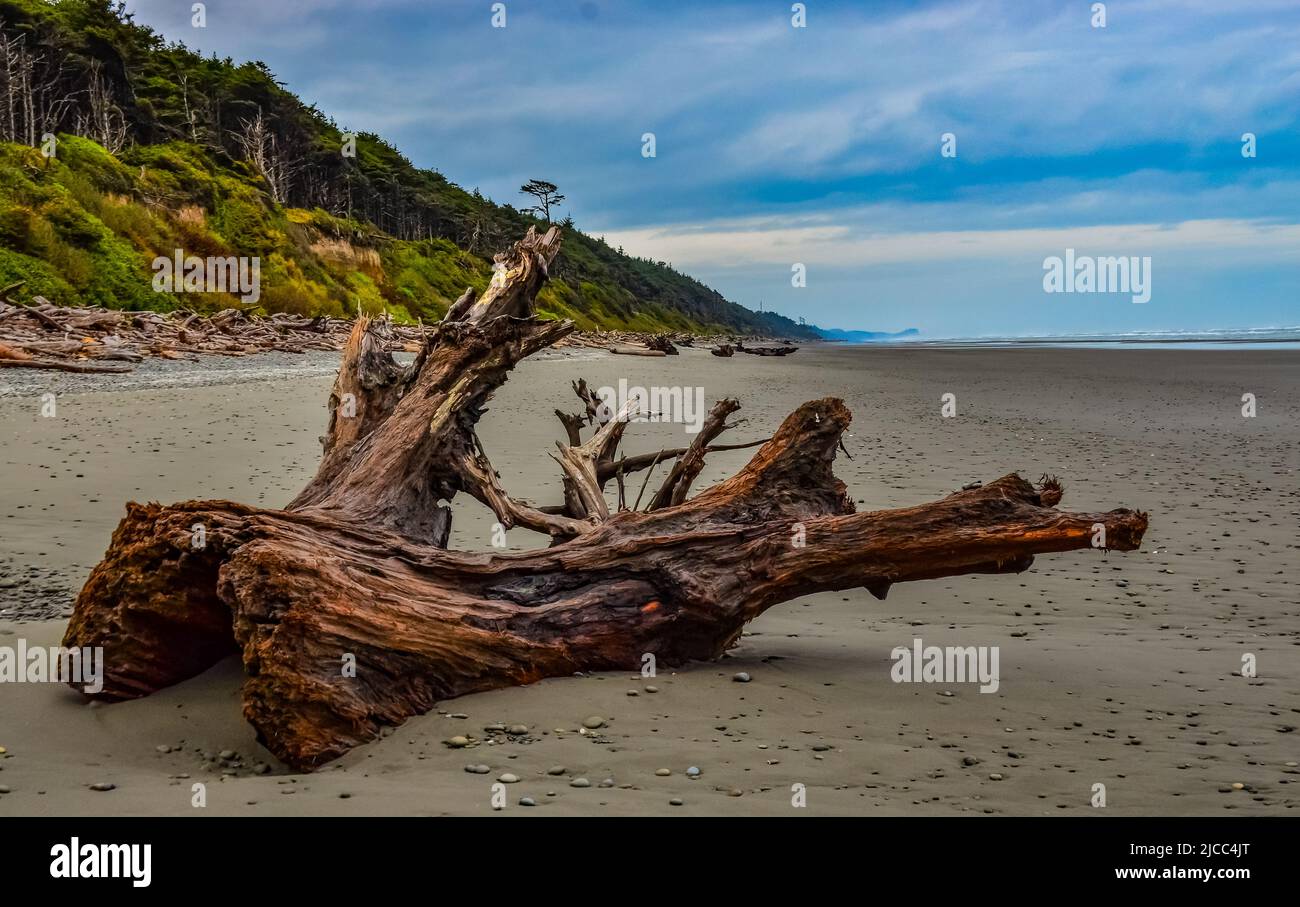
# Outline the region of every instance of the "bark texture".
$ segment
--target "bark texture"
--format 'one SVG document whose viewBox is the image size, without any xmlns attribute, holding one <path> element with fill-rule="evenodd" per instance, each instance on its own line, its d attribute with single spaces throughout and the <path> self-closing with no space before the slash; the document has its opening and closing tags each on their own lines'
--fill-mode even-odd
<svg viewBox="0 0 1300 907">
<path fill-rule="evenodd" d="M 358 321 L 343 351 L 319 473 L 283 512 L 224 501 L 191 501 L 169 506 L 132 504 L 78 599 L 64 645 L 103 645 L 107 670 L 100 696 L 111 701 L 142 696 L 195 675 L 229 653 L 239 653 L 245 666 L 244 713 L 271 752 L 295 768 L 309 771 L 449 697 L 581 671 L 638 669 L 646 652 L 666 666 L 717 657 L 737 640 L 745 624 L 775 604 L 818 591 L 864 587 L 882 599 L 893 583 L 970 573 L 1019 572 L 1038 554 L 1090 547 L 1101 523 L 1109 549 L 1130 550 L 1140 545 L 1147 515 L 1126 509 L 1094 514 L 1058 512 L 1061 486 L 1053 479 L 1034 486 L 1014 474 L 923 506 L 858 514 L 831 467 L 851 414 L 838 398 L 810 401 L 790 415 L 737 475 L 691 498 L 688 491 L 738 401 L 720 400 L 690 447 L 629 458 L 616 456 L 630 411 L 600 423 L 600 406 L 581 381 L 573 385 L 585 411 L 559 415 L 566 436 L 554 455 L 565 479 L 564 503 L 540 507 L 512 498 L 501 485 L 474 430 L 487 400 L 517 362 L 571 332 L 572 324 L 535 319 L 531 305 L 559 248 L 558 230 L 529 235 L 499 258 L 498 278 L 480 300 L 468 291 L 428 335 L 411 366 L 401 367 L 385 352 L 387 323 Z M 551 548 L 513 555 L 446 551 L 452 496 L 463 491 L 490 506 L 504 526 L 521 525 L 551 535 Z M 667 474 L 643 511 L 626 503 L 624 478 L 663 463 Z M 610 480 L 618 481 L 617 505 L 605 495 Z"/>
</svg>

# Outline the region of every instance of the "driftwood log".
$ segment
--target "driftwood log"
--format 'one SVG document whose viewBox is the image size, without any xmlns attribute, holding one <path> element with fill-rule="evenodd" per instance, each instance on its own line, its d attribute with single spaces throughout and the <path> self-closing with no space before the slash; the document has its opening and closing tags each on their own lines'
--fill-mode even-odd
<svg viewBox="0 0 1300 907">
<path fill-rule="evenodd" d="M 759 347 L 749 346 L 745 346 L 742 342 L 737 344 L 735 349 L 740 352 L 753 355 L 766 356 L 784 356 L 792 354 L 798 350 L 798 347 L 787 344 L 780 346 L 763 346 Z"/>
<path fill-rule="evenodd" d="M 132 504 L 77 600 L 64 645 L 105 647 L 104 700 L 135 698 L 194 676 L 228 654 L 239 653 L 245 666 L 244 713 L 273 754 L 297 769 L 313 769 L 449 697 L 583 671 L 638 670 L 647 652 L 667 666 L 717 657 L 737 640 L 745 624 L 773 605 L 814 592 L 863 586 L 882 599 L 893 583 L 963 574 L 1024 571 L 1036 554 L 1089 547 L 1101 523 L 1110 549 L 1137 548 L 1148 522 L 1141 512 L 1067 513 L 1056 510 L 1062 487 L 1052 479 L 1035 486 L 1014 475 L 917 507 L 859 514 L 831 467 L 851 414 L 837 398 L 812 401 L 792 412 L 737 475 L 691 498 L 688 490 L 738 402 L 721 400 L 689 447 L 636 458 L 615 457 L 631 413 L 626 409 L 604 423 L 585 383 L 573 385 L 587 411 L 560 417 L 567 437 L 555 456 L 564 477 L 564 504 L 541 508 L 511 497 L 501 485 L 474 430 L 486 402 L 517 362 L 571 332 L 571 323 L 534 319 L 531 305 L 560 246 L 557 229 L 541 237 L 532 232 L 499 258 L 505 278 L 479 298 L 467 290 L 405 368 L 385 352 L 387 325 L 362 319 L 352 329 L 330 402 L 331 415 L 318 474 L 285 510 L 266 510 L 226 501 L 190 501 L 170 506 Z M 503 526 L 525 526 L 552 536 L 552 547 L 524 553 L 472 553 L 445 550 L 452 516 L 446 502 L 462 492 L 490 506 Z M 624 477 L 673 462 L 644 509 L 626 503 Z M 605 495 L 610 481 L 618 482 L 617 505 Z"/>
<path fill-rule="evenodd" d="M 679 355 L 679 352 L 669 335 L 659 334 L 647 337 L 645 341 L 646 346 L 650 349 L 662 352 L 666 355 Z"/>
</svg>

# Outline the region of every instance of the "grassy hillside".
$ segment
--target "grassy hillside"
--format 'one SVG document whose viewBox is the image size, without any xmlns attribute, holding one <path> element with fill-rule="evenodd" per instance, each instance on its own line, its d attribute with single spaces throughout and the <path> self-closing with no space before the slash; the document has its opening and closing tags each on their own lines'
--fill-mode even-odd
<svg viewBox="0 0 1300 907">
<path fill-rule="evenodd" d="M 133 147 L 114 157 L 90 139 L 61 135 L 56 158 L 47 161 L 37 150 L 13 143 L 0 144 L 0 285 L 26 280 L 24 292 L 43 295 L 62 304 L 92 304 L 120 308 L 164 310 L 182 305 L 207 311 L 233 306 L 237 300 L 224 294 L 186 294 L 182 297 L 153 291 L 150 263 L 157 255 L 172 257 L 176 248 L 197 256 L 249 255 L 261 258 L 261 305 L 265 310 L 341 316 L 361 308 L 370 314 L 388 309 L 398 320 L 435 319 L 467 285 L 484 289 L 491 274 L 489 263 L 445 240 L 395 241 L 367 223 L 272 203 L 249 173 L 216 165 L 199 147 L 179 142 Z M 565 313 L 559 291 L 552 312 Z"/>
<path fill-rule="evenodd" d="M 308 314 L 387 310 L 400 320 L 437 319 L 466 286 L 485 287 L 491 275 L 491 256 L 542 220 L 460 188 L 436 172 L 417 168 L 378 136 L 348 133 L 280 85 L 265 65 L 201 57 L 180 45 L 167 43 L 109 0 L 0 0 L 0 286 L 24 279 L 26 294 L 41 294 L 60 304 L 93 304 L 125 308 L 223 308 L 234 301 L 218 294 L 175 296 L 153 292 L 149 263 L 159 254 L 260 256 L 263 309 Z M 751 312 L 665 264 L 627 256 L 565 221 L 566 242 L 540 303 L 543 312 L 572 319 L 583 329 L 710 330 L 813 336 L 811 331 L 777 315 Z M 38 151 L 47 133 L 58 138 L 52 159 Z"/>
</svg>

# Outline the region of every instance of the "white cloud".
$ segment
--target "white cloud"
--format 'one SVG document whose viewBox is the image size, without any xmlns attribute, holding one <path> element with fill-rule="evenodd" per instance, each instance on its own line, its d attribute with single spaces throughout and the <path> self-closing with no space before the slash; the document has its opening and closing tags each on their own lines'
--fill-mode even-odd
<svg viewBox="0 0 1300 907">
<path fill-rule="evenodd" d="M 1247 258 L 1300 263 L 1300 225 L 1229 219 L 1207 219 L 1170 224 L 1148 223 L 1098 225 L 1081 227 L 992 230 L 963 230 L 864 234 L 854 226 L 821 222 L 811 217 L 784 224 L 768 217 L 701 225 L 669 225 L 605 233 L 606 241 L 635 255 L 672 262 L 677 267 L 711 269 L 799 262 L 843 268 L 900 263 L 1020 259 L 1055 254 L 1072 247 L 1080 254 L 1151 255 L 1168 252 L 1214 252 L 1235 262 Z"/>
</svg>

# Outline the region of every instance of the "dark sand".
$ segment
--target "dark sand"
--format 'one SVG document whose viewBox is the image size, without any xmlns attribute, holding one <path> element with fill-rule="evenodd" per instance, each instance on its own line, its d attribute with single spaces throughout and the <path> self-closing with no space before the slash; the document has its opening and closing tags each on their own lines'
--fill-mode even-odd
<svg viewBox="0 0 1300 907">
<path fill-rule="evenodd" d="M 1300 805 L 1300 605 L 1297 591 L 1300 442 L 1300 352 L 1247 350 L 875 349 L 827 347 L 776 360 L 688 351 L 668 359 L 558 355 L 525 363 L 495 400 L 479 432 L 508 489 L 538 502 L 558 500 L 558 470 L 546 452 L 560 433 L 552 409 L 573 407 L 568 382 L 704 385 L 707 401 L 737 395 L 749 421 L 723 440 L 761 438 L 797 403 L 827 394 L 845 397 L 856 419 L 836 468 L 863 510 L 917 504 L 1012 471 L 1061 476 L 1066 508 L 1091 511 L 1127 505 L 1150 510 L 1151 526 L 1141 552 L 1048 554 L 1022 575 L 966 577 L 896 586 L 882 603 L 861 590 L 813 596 L 769 610 L 728 658 L 644 679 L 631 673 L 560 679 L 453 700 L 311 775 L 291 775 L 260 747 L 240 714 L 238 661 L 144 700 L 101 707 L 56 684 L 0 684 L 0 814 L 458 814 L 491 812 L 492 784 L 503 771 L 515 774 L 504 814 L 1281 814 Z M 22 375 L 0 402 L 0 645 L 57 645 L 65 621 L 21 618 L 62 613 L 105 547 L 126 501 L 226 497 L 271 507 L 285 503 L 315 470 L 333 357 L 159 365 L 129 381 Z M 1000 646 L 1001 689 L 984 695 L 972 684 L 894 684 L 889 651 L 917 637 L 927 644 Z M 487 548 L 491 514 L 458 497 L 452 547 Z M 451 751 L 441 741 L 497 723 L 529 726 L 526 738 Z M 626 434 L 629 453 L 685 441 L 680 425 L 634 425 Z M 744 451 L 713 455 L 699 487 L 733 473 L 748 457 Z M 240 754 L 227 776 L 202 757 L 224 749 Z M 58 392 L 58 418 L 39 417 L 41 389 Z M 957 394 L 958 418 L 940 418 L 940 396 Z M 596 735 L 577 731 L 590 714 L 609 719 Z M 1241 417 L 1241 395 L 1257 396 L 1258 418 Z M 207 807 L 192 807 L 192 783 L 207 783 Z M 510 545 L 538 546 L 539 536 L 515 529 Z M 1258 659 L 1258 677 L 1239 676 L 1246 652 Z M 167 384 L 197 369 L 214 372 L 181 387 Z M 806 787 L 806 809 L 791 806 L 793 784 Z M 1089 805 L 1097 782 L 1106 786 L 1106 808 Z"/>
</svg>

